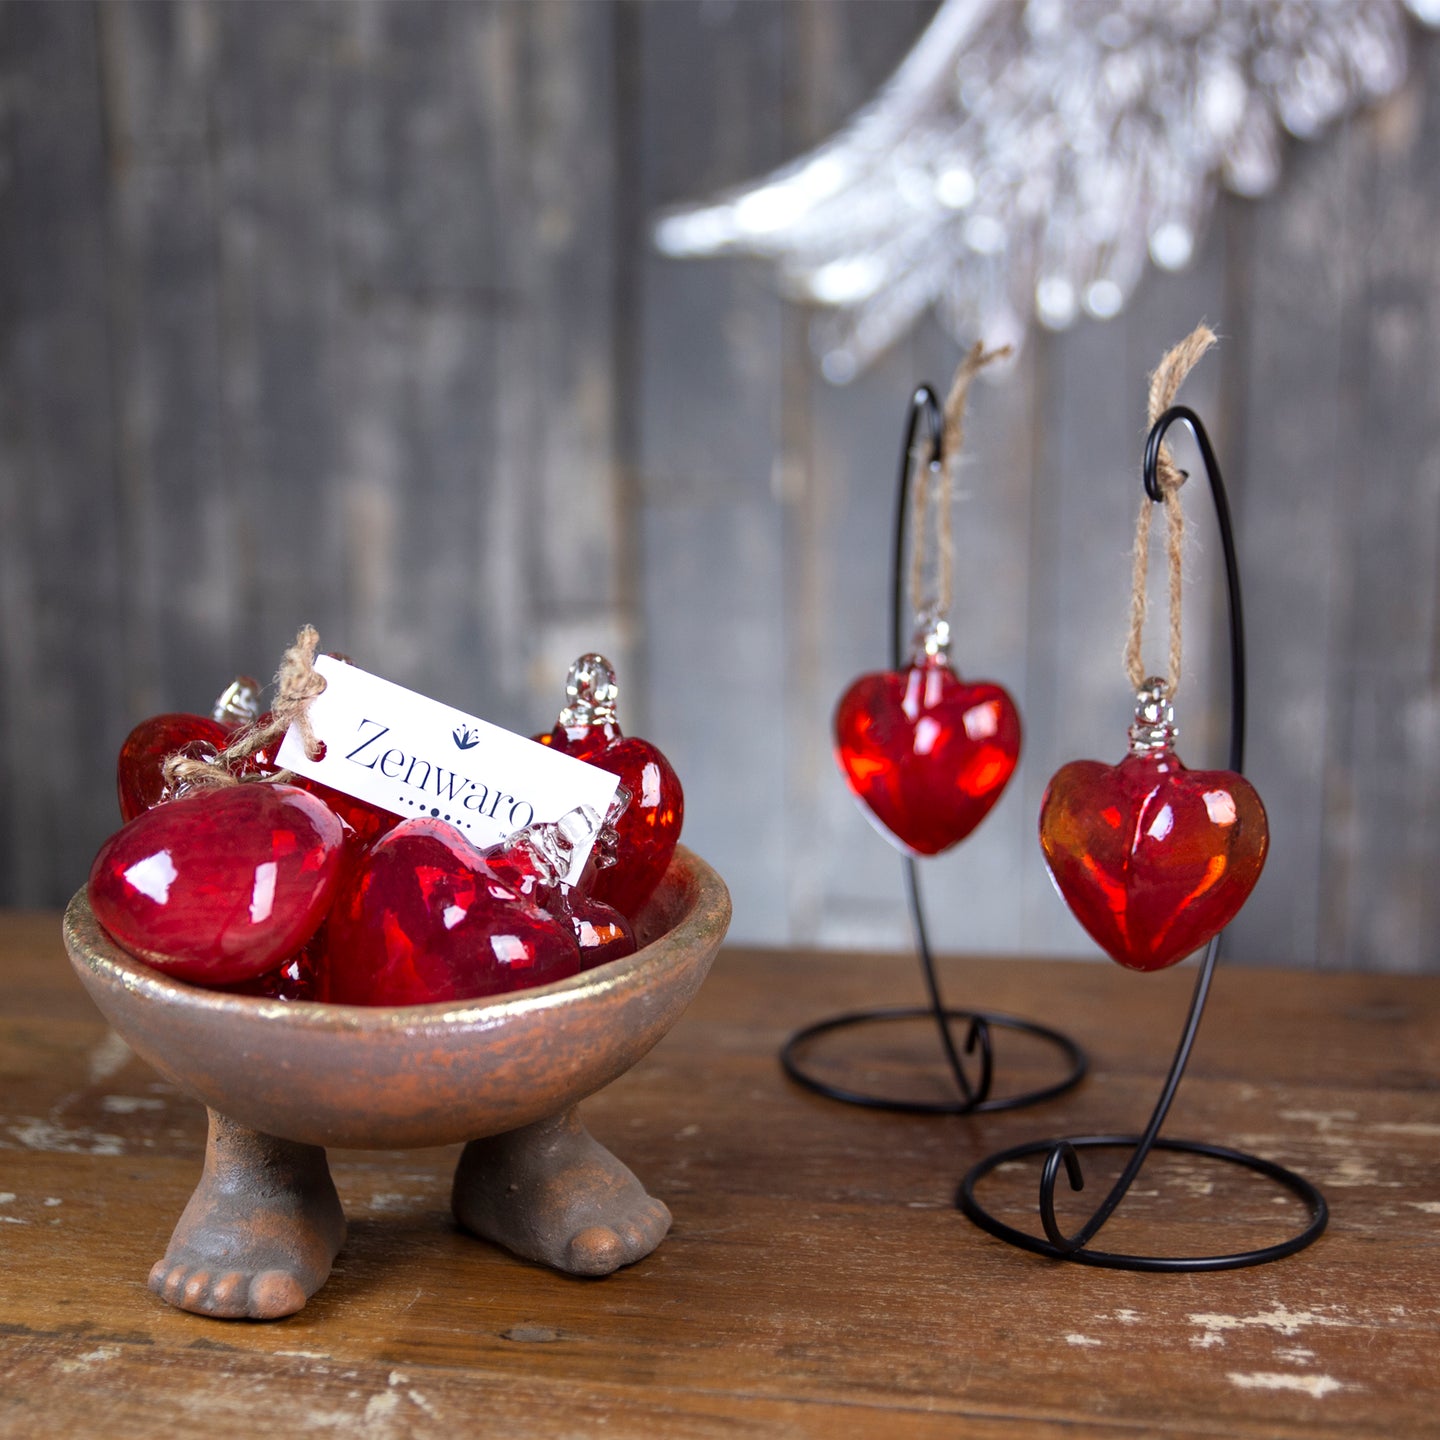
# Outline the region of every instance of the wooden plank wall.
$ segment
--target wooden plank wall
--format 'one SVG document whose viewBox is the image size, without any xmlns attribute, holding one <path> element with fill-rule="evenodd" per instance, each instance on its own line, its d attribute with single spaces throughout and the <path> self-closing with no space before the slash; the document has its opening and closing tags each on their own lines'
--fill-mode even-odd
<svg viewBox="0 0 1440 1440">
<path fill-rule="evenodd" d="M 200 708 L 236 668 L 266 673 L 301 619 L 370 668 L 522 730 L 549 723 L 571 655 L 601 647 L 621 666 L 627 724 L 667 748 L 688 785 L 687 837 L 732 882 L 737 939 L 769 943 L 902 945 L 906 926 L 894 859 L 852 806 L 829 761 L 829 711 L 843 686 L 884 658 L 891 485 L 903 401 L 914 381 L 947 379 L 957 347 L 930 321 L 844 390 L 817 378 L 802 312 L 778 300 L 758 265 L 665 261 L 646 242 L 654 211 L 760 174 L 825 136 L 872 93 L 925 25 L 934 0 L 546 0 L 542 3 L 34 3 L 0 3 L 0 904 L 57 904 L 80 880 L 112 819 L 110 759 L 128 726 L 158 708 Z M 1090 946 L 1047 885 L 1032 832 L 1045 780 L 1068 757 L 1119 758 L 1130 705 L 1121 662 L 1146 371 L 1202 316 L 1225 337 L 1185 394 L 1211 421 L 1239 524 L 1252 650 L 1250 769 L 1272 814 L 1273 857 L 1229 944 L 1236 959 L 1342 968 L 1434 969 L 1440 799 L 1440 408 L 1432 378 L 1440 367 L 1440 40 L 1415 32 L 1413 79 L 1391 102 L 1288 154 L 1281 189 L 1262 203 L 1222 202 L 1190 272 L 1148 277 L 1121 320 L 1033 338 L 1008 375 L 977 390 L 957 521 L 956 664 L 1011 686 L 1026 718 L 1026 753 L 1012 791 L 971 841 L 925 869 L 937 941 L 945 948 L 1087 954 Z M 1182 753 L 1197 766 L 1224 755 L 1219 541 L 1198 491 L 1188 575 Z"/>
</svg>

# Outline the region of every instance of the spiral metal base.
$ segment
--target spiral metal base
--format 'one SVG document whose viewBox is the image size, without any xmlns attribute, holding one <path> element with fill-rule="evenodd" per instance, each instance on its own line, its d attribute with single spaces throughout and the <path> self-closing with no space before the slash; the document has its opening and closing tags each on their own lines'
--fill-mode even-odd
<svg viewBox="0 0 1440 1440">
<path fill-rule="evenodd" d="M 931 1115 L 960 1115 L 1017 1109 L 1053 1098 L 1076 1086 L 1085 1075 L 1089 1064 L 1081 1047 L 1061 1032 L 1024 1019 L 993 1012 L 947 1009 L 939 1013 L 928 1006 L 886 1008 L 849 1012 L 810 1024 L 792 1034 L 779 1055 L 786 1074 L 798 1084 L 827 1098 L 858 1106 L 900 1113 Z M 805 1067 L 802 1053 L 809 1044 L 827 1035 L 864 1026 L 927 1018 L 936 1019 L 943 1025 L 968 1022 L 970 1039 L 965 1048 L 972 1052 L 981 1045 L 980 1034 L 998 1028 L 1030 1035 L 1058 1049 L 1068 1069 L 1062 1079 L 1054 1083 L 1011 1095 L 993 1096 L 989 1094 L 992 1065 L 988 1040 L 984 1041 L 981 1082 L 968 1094 L 954 1100 L 929 1101 L 883 1096 L 822 1080 Z"/>
<path fill-rule="evenodd" d="M 779 1055 L 783 1069 L 793 1081 L 826 1098 L 862 1107 L 909 1114 L 958 1115 L 1016 1109 L 1050 1099 L 1075 1087 L 1085 1075 L 1089 1064 L 1082 1049 L 1064 1033 L 1027 1020 L 998 1013 L 948 1008 L 942 996 L 929 940 L 916 860 L 907 854 L 902 863 L 915 946 L 929 1002 L 925 1007 L 879 1008 L 845 1013 L 807 1025 L 790 1036 Z M 808 1045 L 826 1035 L 877 1024 L 928 1017 L 935 1022 L 940 1049 L 955 1085 L 955 1100 L 921 1101 L 879 1095 L 822 1080 L 804 1065 L 802 1053 Z M 940 402 L 930 385 L 919 385 L 911 394 L 898 468 L 890 603 L 891 665 L 896 670 L 904 665 L 909 634 L 905 624 L 904 592 L 907 522 L 912 467 L 919 463 L 938 469 L 943 460 L 944 420 Z M 1058 1049 L 1068 1070 L 1057 1082 L 1016 1094 L 993 1097 L 994 1059 L 991 1031 L 998 1028 L 1027 1034 Z M 951 1022 L 968 1022 L 965 1042 L 957 1046 Z M 972 1078 L 962 1056 L 979 1056 L 979 1073 Z M 928 432 L 928 460 L 916 448 L 923 429 Z"/>
<path fill-rule="evenodd" d="M 957 1206 L 977 1225 L 1005 1242 L 1046 1257 L 1105 1268 L 1178 1273 L 1244 1268 L 1284 1258 L 1312 1244 L 1326 1229 L 1329 1209 L 1320 1191 L 1303 1177 L 1271 1161 L 1238 1150 L 1199 1142 L 1162 1138 L 1159 1134 L 1186 1068 L 1203 1014 L 1222 939 L 1217 933 L 1209 942 L 1181 1037 L 1147 1127 L 1142 1134 L 1089 1136 L 1037 1141 L 1007 1149 L 982 1160 L 967 1173 L 957 1194 Z M 1088 1246 L 1124 1200 L 1153 1148 L 1203 1157 L 1242 1167 L 1265 1177 L 1297 1196 L 1309 1208 L 1309 1223 L 1288 1241 L 1243 1252 L 1206 1256 L 1144 1256 L 1092 1249 Z M 1230 770 L 1243 773 L 1246 696 L 1244 633 L 1238 562 L 1225 487 L 1210 441 L 1198 416 L 1185 406 L 1172 406 L 1155 421 L 1147 437 L 1142 474 L 1146 495 L 1157 504 L 1166 499 L 1157 479 L 1162 438 L 1173 423 L 1183 422 L 1190 428 L 1201 453 L 1214 502 L 1224 558 L 1229 616 L 1231 678 Z M 979 1202 L 975 1193 L 977 1183 L 1002 1165 L 1043 1154 L 1039 1190 L 1039 1213 L 1043 1237 L 1002 1223 Z M 1080 1151 L 1109 1148 L 1130 1151 L 1120 1175 L 1090 1216 L 1070 1236 L 1061 1232 L 1055 1206 L 1055 1185 L 1062 1165 L 1074 1191 L 1085 1188 Z"/>
<path fill-rule="evenodd" d="M 1049 1156 L 1041 1181 L 1043 1215 L 1054 1212 L 1046 1203 L 1047 1182 L 1051 1191 L 1062 1149 L 1136 1149 L 1146 1138 L 1139 1134 L 1089 1136 L 1035 1141 L 998 1152 L 978 1163 L 965 1175 L 957 1194 L 956 1205 L 975 1224 L 1003 1241 L 1040 1255 L 1089 1266 L 1136 1271 L 1180 1273 L 1243 1268 L 1282 1259 L 1309 1246 L 1326 1230 L 1329 1209 L 1321 1191 L 1297 1173 L 1259 1156 L 1213 1144 L 1160 1137 L 1153 1140 L 1149 1148 L 1200 1156 L 1250 1169 L 1290 1191 L 1309 1208 L 1309 1223 L 1290 1240 L 1248 1251 L 1198 1257 L 1148 1256 L 1071 1246 L 1057 1230 L 1053 1239 L 1023 1231 L 998 1220 L 976 1197 L 976 1186 L 999 1167 L 1035 1156 Z"/>
</svg>

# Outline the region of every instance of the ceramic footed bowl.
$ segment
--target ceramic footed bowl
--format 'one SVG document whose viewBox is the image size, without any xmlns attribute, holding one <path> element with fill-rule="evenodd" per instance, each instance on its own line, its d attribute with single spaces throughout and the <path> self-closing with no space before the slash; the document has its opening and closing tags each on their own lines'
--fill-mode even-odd
<svg viewBox="0 0 1440 1440">
<path fill-rule="evenodd" d="M 637 923 L 638 952 L 562 982 L 502 997 L 410 1007 L 361 1007 L 273 1000 L 220 993 L 169 979 L 120 949 L 96 923 L 83 889 L 72 899 L 64 918 L 65 944 L 76 971 L 101 1013 L 137 1054 L 180 1089 L 231 1120 L 267 1134 L 324 1147 L 399 1149 L 439 1145 L 496 1135 L 559 1114 L 627 1071 L 665 1035 L 694 997 L 722 942 L 732 913 L 728 890 L 712 869 L 682 845 Z"/>
</svg>

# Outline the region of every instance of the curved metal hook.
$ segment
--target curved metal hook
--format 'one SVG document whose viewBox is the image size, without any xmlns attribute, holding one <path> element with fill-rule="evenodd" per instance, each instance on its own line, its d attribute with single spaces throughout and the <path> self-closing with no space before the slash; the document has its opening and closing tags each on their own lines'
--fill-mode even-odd
<svg viewBox="0 0 1440 1440">
<path fill-rule="evenodd" d="M 920 384 L 911 394 L 898 470 L 891 604 L 892 668 L 897 670 L 906 664 L 911 636 L 905 613 L 906 542 L 910 504 L 911 477 L 918 461 L 937 469 L 943 463 L 944 413 L 935 391 L 927 384 Z M 917 865 L 907 856 L 904 862 L 913 928 L 921 965 L 946 1058 L 966 1108 L 974 1108 L 989 1097 L 993 1072 L 993 1057 L 989 1028 L 981 1018 L 973 1019 L 964 1046 L 966 1054 L 973 1054 L 977 1044 L 981 1051 L 981 1071 L 978 1083 L 970 1081 L 946 1018 L 921 904 Z M 928 428 L 929 449 L 927 458 L 918 457 L 915 449 L 923 427 Z"/>
<path fill-rule="evenodd" d="M 994 1061 L 991 1028 L 983 1015 L 977 1014 L 972 1018 L 964 1046 L 965 1054 L 972 1055 L 979 1049 L 981 1072 L 976 1088 L 978 1104 L 988 1097 L 992 1084 Z"/>
<path fill-rule="evenodd" d="M 1085 1054 L 1067 1035 L 1032 1022 L 994 1013 L 947 1009 L 942 997 L 928 937 L 916 863 L 909 855 L 902 858 L 916 950 L 928 992 L 928 1007 L 851 1012 L 794 1031 L 780 1052 L 781 1064 L 789 1078 L 819 1094 L 852 1104 L 907 1113 L 954 1115 L 1017 1108 L 1059 1095 L 1079 1083 L 1089 1067 Z M 943 1051 L 960 1097 L 959 1103 L 899 1100 L 844 1088 L 808 1072 L 798 1054 L 807 1042 L 830 1032 L 876 1021 L 927 1017 L 935 1021 Z M 943 462 L 945 413 L 933 388 L 922 383 L 911 394 L 899 464 L 892 572 L 892 669 L 899 670 L 906 665 L 912 636 L 905 622 L 906 545 L 912 477 L 919 459 L 937 470 Z M 996 1028 L 1025 1032 L 1060 1050 L 1070 1071 L 1060 1082 L 991 1101 L 995 1063 L 993 1033 Z M 967 1057 L 979 1053 L 979 1077 L 974 1082 L 966 1072 L 961 1050 Z M 950 1022 L 969 1018 L 963 1046 L 957 1046 Z M 928 451 L 916 453 L 923 426 L 928 432 Z"/>
<path fill-rule="evenodd" d="M 1058 1226 L 1054 1205 L 1054 1192 L 1059 1169 L 1063 1161 L 1071 1189 L 1077 1192 L 1084 1189 L 1085 1181 L 1077 1150 L 1069 1141 L 1063 1140 L 1056 1143 L 1047 1156 L 1042 1171 L 1040 1183 L 1042 1224 L 1051 1243 L 1060 1249 L 1067 1251 L 1078 1249 L 1080 1243 L 1075 1237 L 1066 1237 Z"/>
<path fill-rule="evenodd" d="M 1158 419 L 1147 436 L 1142 476 L 1146 494 L 1157 504 L 1165 499 L 1158 482 L 1158 457 L 1165 434 L 1174 423 L 1183 421 L 1191 431 L 1200 450 L 1212 493 L 1222 545 L 1226 575 L 1231 659 L 1231 731 L 1228 769 L 1242 771 L 1246 720 L 1246 666 L 1242 601 L 1232 522 L 1223 478 L 1205 427 L 1192 409 L 1178 405 L 1168 408 Z"/>
<path fill-rule="evenodd" d="M 1075 1147 L 1061 1140 L 1048 1155 L 1040 1185 L 1040 1219 L 1053 1246 L 1070 1254 L 1081 1250 L 1108 1220 L 1123 1199 L 1152 1150 L 1182 1078 L 1199 1026 L 1219 949 L 1220 935 L 1211 938 L 1197 980 L 1184 1030 L 1161 1093 L 1146 1128 L 1123 1171 L 1090 1218 L 1069 1238 L 1059 1228 L 1054 1205 L 1055 1180 L 1062 1158 L 1073 1189 L 1083 1188 L 1083 1173 Z M 1165 499 L 1157 478 L 1159 450 L 1167 429 L 1183 420 L 1194 434 L 1204 462 L 1216 510 L 1226 570 L 1231 656 L 1231 723 L 1229 769 L 1239 772 L 1243 766 L 1246 677 L 1239 573 L 1230 514 L 1222 477 L 1209 438 L 1198 416 L 1186 406 L 1173 406 L 1161 415 L 1147 436 L 1143 473 L 1146 494 L 1158 504 Z"/>
</svg>

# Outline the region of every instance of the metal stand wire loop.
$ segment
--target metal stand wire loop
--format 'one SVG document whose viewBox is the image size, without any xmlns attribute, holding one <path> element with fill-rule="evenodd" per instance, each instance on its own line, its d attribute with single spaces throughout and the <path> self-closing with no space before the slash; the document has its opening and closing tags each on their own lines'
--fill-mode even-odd
<svg viewBox="0 0 1440 1440">
<path fill-rule="evenodd" d="M 1316 1240 L 1326 1227 L 1329 1210 L 1322 1194 L 1306 1179 L 1270 1161 L 1222 1146 L 1158 1138 L 1184 1073 L 1202 1016 L 1220 946 L 1219 934 L 1211 939 L 1198 975 L 1185 1025 L 1160 1095 L 1143 1134 L 1075 1137 L 1029 1143 L 988 1157 L 966 1173 L 956 1203 L 973 1222 L 999 1238 L 1036 1253 L 1096 1266 L 1137 1270 L 1192 1271 L 1238 1268 L 1284 1258 Z M 1205 1257 L 1138 1256 L 1090 1249 L 1088 1244 L 1117 1210 L 1153 1149 L 1195 1154 L 1254 1170 L 1299 1196 L 1310 1212 L 1308 1224 L 1291 1240 L 1252 1251 Z M 1157 480 L 1157 462 L 1164 435 L 1172 424 L 1183 420 L 1192 432 L 1203 457 L 1216 510 L 1226 568 L 1231 658 L 1231 720 L 1229 770 L 1243 770 L 1246 691 L 1243 613 L 1232 523 L 1221 474 L 1204 426 L 1189 407 L 1173 406 L 1160 416 L 1146 439 L 1143 476 L 1146 493 L 1157 504 L 1164 500 Z M 980 1202 L 975 1194 L 979 1181 L 1005 1163 L 1044 1154 L 1038 1203 L 1045 1239 L 1000 1223 Z M 1098 1148 L 1129 1148 L 1132 1153 L 1120 1175 L 1088 1219 L 1069 1236 L 1062 1231 L 1056 1215 L 1055 1189 L 1062 1164 L 1073 1191 L 1085 1187 L 1079 1151 Z"/>
<path fill-rule="evenodd" d="M 1071 1089 L 1086 1075 L 1087 1059 L 1080 1047 L 1063 1033 L 1027 1020 L 994 1012 L 948 1009 L 943 999 L 932 955 L 915 859 L 904 856 L 902 865 L 915 943 L 929 1002 L 927 1007 L 877 1009 L 851 1012 L 813 1023 L 791 1034 L 780 1053 L 781 1066 L 793 1081 L 825 1097 L 853 1105 L 902 1113 L 953 1115 L 1013 1109 L 1038 1103 Z M 923 1101 L 882 1096 L 825 1081 L 804 1065 L 805 1056 L 812 1043 L 829 1034 L 873 1025 L 926 1017 L 934 1019 L 940 1045 L 959 1097 L 955 1100 Z M 892 566 L 891 623 L 891 666 L 898 671 L 906 664 L 907 631 L 904 596 L 911 474 L 919 462 L 938 470 L 943 463 L 944 418 L 935 390 L 922 383 L 911 395 L 899 463 Z M 999 1098 L 992 1094 L 995 1066 L 993 1029 L 1026 1033 L 1059 1051 L 1067 1070 L 1058 1082 Z M 978 1074 L 972 1079 L 963 1057 L 979 1053 Z M 951 1023 L 968 1022 L 963 1043 L 957 1046 Z M 924 456 L 915 451 L 923 431 L 928 444 Z"/>
</svg>

